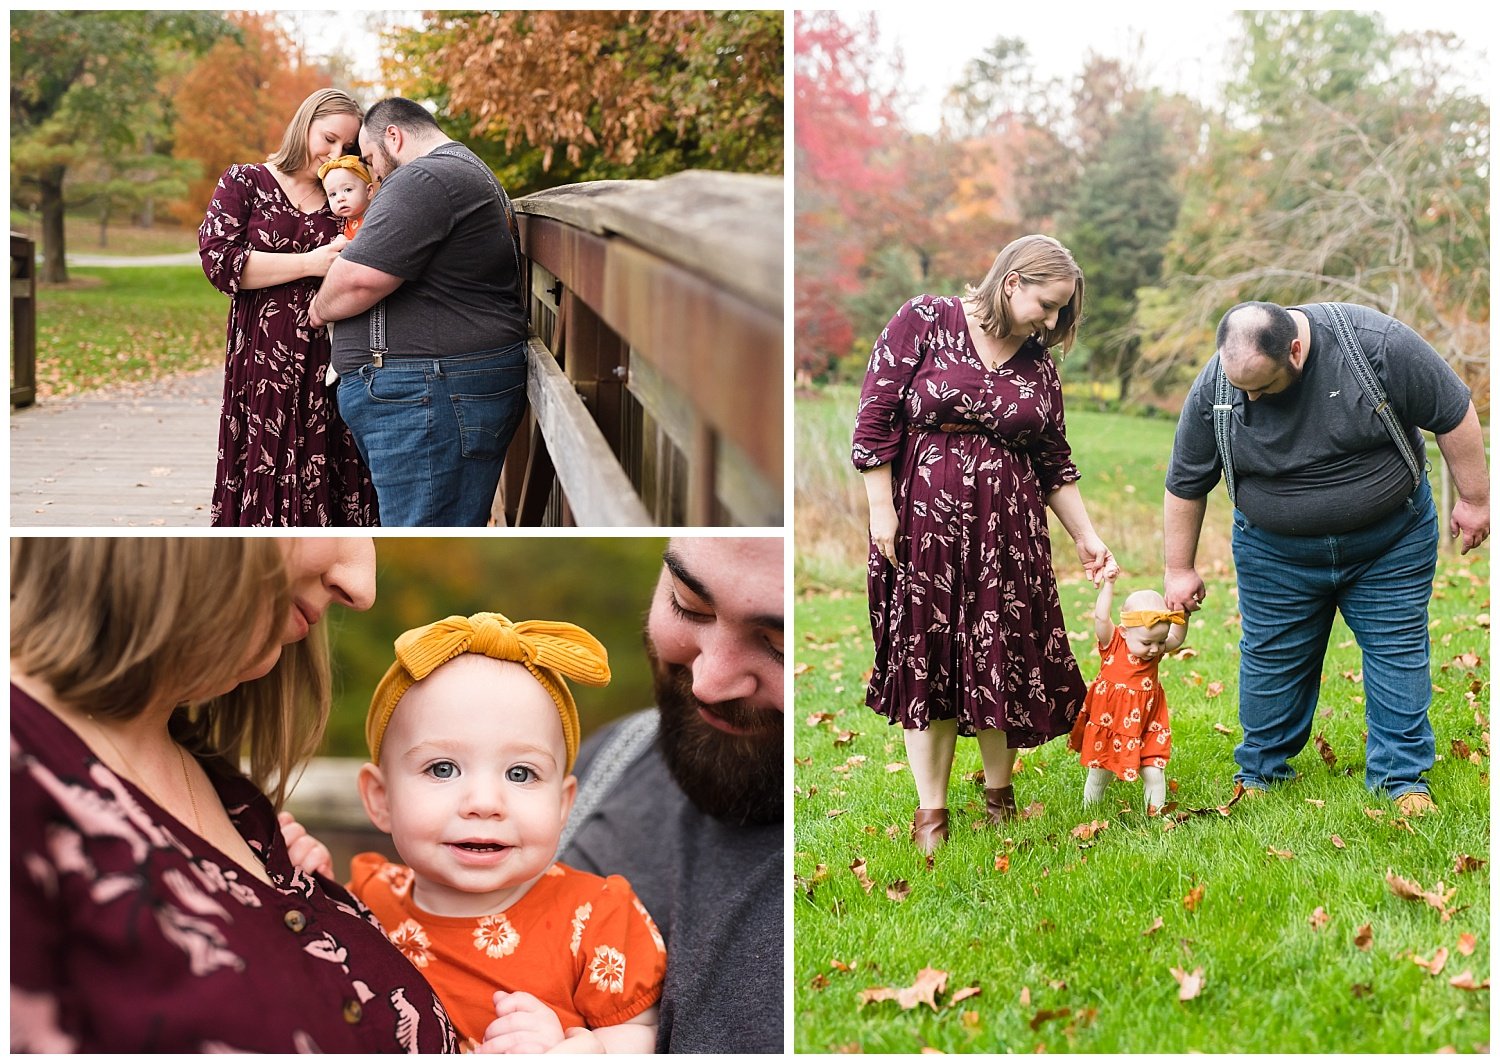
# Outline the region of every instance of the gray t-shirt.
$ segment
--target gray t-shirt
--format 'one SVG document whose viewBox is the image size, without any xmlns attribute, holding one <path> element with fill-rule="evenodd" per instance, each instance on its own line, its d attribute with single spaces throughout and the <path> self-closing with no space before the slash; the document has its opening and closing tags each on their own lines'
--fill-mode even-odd
<svg viewBox="0 0 1500 1064">
<path fill-rule="evenodd" d="M 667 947 L 667 969 L 662 999 L 657 1051 L 679 1053 L 783 1053 L 784 922 L 783 907 L 786 888 L 783 825 L 735 827 L 699 812 L 676 785 L 656 745 L 651 746 L 629 767 L 605 800 L 577 828 L 577 835 L 560 856 L 564 864 L 599 874 L 620 874 L 627 879 L 662 931 Z M 591 760 L 617 725 L 611 725 L 585 742 L 574 769 L 585 789 Z"/>
<path fill-rule="evenodd" d="M 385 300 L 386 344 L 390 357 L 442 357 L 508 346 L 526 339 L 526 320 L 517 285 L 517 255 L 509 228 L 482 161 L 464 146 L 452 141 L 393 171 L 373 198 L 358 233 L 341 254 L 350 261 L 402 278 L 404 283 Z M 339 374 L 349 373 L 370 361 L 370 311 L 335 324 L 332 363 Z"/>
<path fill-rule="evenodd" d="M 1311 329 L 1310 348 L 1301 379 L 1284 392 L 1248 402 L 1243 392 L 1232 389 L 1231 452 L 1236 479 L 1237 507 L 1251 523 L 1284 535 L 1333 535 L 1366 526 L 1394 511 L 1413 489 L 1412 474 L 1349 367 L 1323 309 L 1317 304 L 1288 308 L 1307 314 Z M 1382 384 L 1421 461 L 1426 455 L 1419 428 L 1443 434 L 1456 428 L 1467 412 L 1471 392 L 1435 350 L 1406 325 L 1369 307 L 1342 304 L 1366 357 Z M 1212 404 L 1219 357 L 1215 354 L 1194 383 L 1181 412 L 1165 488 L 1180 499 L 1206 497 L 1223 473 L 1213 434 Z"/>
</svg>

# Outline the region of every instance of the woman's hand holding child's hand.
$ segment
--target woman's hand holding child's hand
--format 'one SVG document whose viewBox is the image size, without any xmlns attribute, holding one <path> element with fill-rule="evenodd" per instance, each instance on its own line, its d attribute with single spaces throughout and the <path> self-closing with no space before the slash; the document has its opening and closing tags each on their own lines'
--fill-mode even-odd
<svg viewBox="0 0 1500 1064">
<path fill-rule="evenodd" d="M 335 879 L 330 852 L 326 846 L 310 835 L 302 825 L 288 812 L 278 813 L 278 820 L 293 865 L 310 874 L 319 874 Z"/>
<path fill-rule="evenodd" d="M 562 1044 L 565 1037 L 560 1021 L 554 1011 L 529 993 L 497 991 L 494 995 L 497 1018 L 486 1029 L 480 1051 L 488 1053 L 545 1053 Z M 567 1050 L 575 1052 L 575 1047 L 570 1043 Z M 590 1051 L 580 1046 L 577 1051 Z"/>
</svg>

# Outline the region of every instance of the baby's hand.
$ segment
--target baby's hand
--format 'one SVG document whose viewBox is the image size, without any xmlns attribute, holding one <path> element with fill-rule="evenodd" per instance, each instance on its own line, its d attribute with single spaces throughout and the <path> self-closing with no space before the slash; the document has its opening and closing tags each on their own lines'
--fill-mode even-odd
<svg viewBox="0 0 1500 1064">
<path fill-rule="evenodd" d="M 547 1052 L 551 1053 L 607 1053 L 608 1051 L 600 1037 L 586 1027 L 567 1028 L 565 1039 Z"/>
<path fill-rule="evenodd" d="M 545 1053 L 564 1042 L 564 1034 L 560 1021 L 551 1009 L 529 993 L 497 991 L 494 995 L 497 1018 L 486 1029 L 480 1051 L 490 1053 Z"/>
<path fill-rule="evenodd" d="M 350 243 L 350 239 L 342 234 L 338 234 L 327 246 L 336 252 L 341 250 Z"/>
<path fill-rule="evenodd" d="M 329 878 L 334 878 L 330 850 L 310 834 L 289 812 L 278 813 L 278 820 L 293 865 L 310 874 L 321 874 Z"/>
</svg>

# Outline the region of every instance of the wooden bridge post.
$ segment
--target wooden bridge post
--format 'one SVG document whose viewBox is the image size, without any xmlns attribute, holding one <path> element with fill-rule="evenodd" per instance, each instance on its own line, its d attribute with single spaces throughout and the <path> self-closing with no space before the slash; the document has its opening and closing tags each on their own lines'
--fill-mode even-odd
<svg viewBox="0 0 1500 1064">
<path fill-rule="evenodd" d="M 22 234 L 11 232 L 11 283 L 12 361 L 11 406 L 18 407 L 32 406 L 36 398 L 36 271 L 35 242 Z"/>
</svg>

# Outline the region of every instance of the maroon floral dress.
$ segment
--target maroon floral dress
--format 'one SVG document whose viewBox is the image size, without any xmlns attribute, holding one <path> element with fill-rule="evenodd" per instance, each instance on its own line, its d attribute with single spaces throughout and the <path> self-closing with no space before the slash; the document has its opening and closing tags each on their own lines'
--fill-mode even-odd
<svg viewBox="0 0 1500 1064">
<path fill-rule="evenodd" d="M 202 761 L 235 827 L 265 864 L 272 886 L 250 875 L 107 766 L 58 718 L 13 685 L 11 689 L 10 955 L 11 1052 L 453 1052 L 457 1035 L 441 1003 L 415 967 L 390 943 L 368 910 L 336 883 L 293 867 L 269 800 L 222 761 Z"/>
<path fill-rule="evenodd" d="M 313 277 L 260 289 L 241 289 L 239 282 L 250 251 L 306 253 L 331 241 L 342 224 L 325 206 L 305 214 L 289 201 L 266 164 L 231 166 L 220 179 L 199 232 L 201 264 L 211 284 L 231 296 L 227 333 L 226 373 L 211 520 L 214 526 L 366 526 L 379 524 L 375 492 L 350 432 L 336 414 L 324 377 L 330 361 L 330 341 L 326 330 L 309 327 L 307 314 L 320 281 Z"/>
<path fill-rule="evenodd" d="M 1080 477 L 1065 439 L 1061 387 L 1049 352 L 1033 339 L 994 372 L 985 367 L 971 343 L 960 299 L 923 295 L 904 304 L 874 345 L 857 412 L 852 459 L 860 471 L 890 463 L 898 528 L 894 569 L 871 544 L 868 583 L 875 661 L 865 700 L 871 708 L 906 728 L 925 729 L 932 720 L 956 718 L 963 736 L 984 728 L 1004 730 L 1012 747 L 1034 746 L 1069 731 L 1087 691 L 1067 637 L 1052 565 L 1045 505 L 1048 494 Z"/>
</svg>

